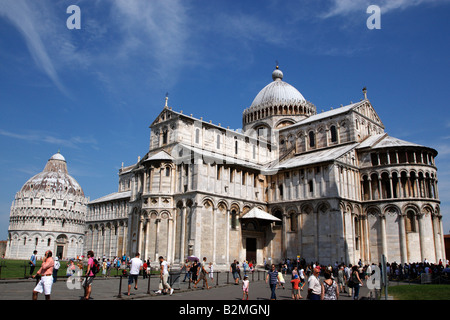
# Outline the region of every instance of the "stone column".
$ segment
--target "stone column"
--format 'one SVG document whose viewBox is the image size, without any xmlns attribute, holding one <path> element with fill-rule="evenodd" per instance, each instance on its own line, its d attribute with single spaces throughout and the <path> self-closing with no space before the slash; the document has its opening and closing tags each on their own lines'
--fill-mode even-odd
<svg viewBox="0 0 450 320">
<path fill-rule="evenodd" d="M 440 254 L 443 260 L 445 258 L 449 259 L 450 257 L 446 257 L 445 247 L 444 238 L 444 233 L 442 221 L 442 215 L 439 214 L 438 216 L 440 235 L 441 250 Z"/>
<path fill-rule="evenodd" d="M 217 227 L 216 218 L 216 213 L 217 209 L 213 207 L 212 206 L 213 222 L 213 254 L 212 261 L 214 265 L 216 261 L 216 238 L 217 240 L 216 233 L 216 225 Z"/>
<path fill-rule="evenodd" d="M 174 229 L 176 226 L 176 221 L 175 223 L 173 216 L 174 216 L 173 214 L 171 218 L 170 215 L 167 220 L 168 226 L 167 225 L 168 231 L 168 238 L 167 259 L 169 263 L 173 263 L 174 261 L 174 241 L 174 233 L 175 235 Z"/>
<path fill-rule="evenodd" d="M 181 222 L 180 228 L 181 232 L 180 239 L 180 258 L 179 256 L 180 263 L 183 263 L 184 262 L 185 254 L 185 242 L 186 222 L 186 217 L 187 209 L 185 205 L 183 205 L 182 209 L 181 207 L 180 224 Z"/>
<path fill-rule="evenodd" d="M 150 225 L 150 218 L 149 216 L 146 220 L 145 225 L 145 232 L 146 230 L 145 239 L 145 245 L 144 249 L 143 258 L 146 259 L 149 257 L 149 249 Z"/>
<path fill-rule="evenodd" d="M 230 247 L 230 241 L 229 237 L 230 235 L 230 210 L 231 209 L 227 208 L 226 219 L 227 223 L 226 228 L 226 257 L 227 265 L 230 265 L 229 255 Z"/>
<path fill-rule="evenodd" d="M 283 213 L 282 216 L 282 232 L 281 236 L 282 242 L 282 257 L 283 259 L 287 257 L 287 232 L 286 228 L 287 222 L 286 213 Z"/>
<path fill-rule="evenodd" d="M 389 261 L 387 248 L 386 229 L 386 218 L 384 214 L 380 214 L 380 223 L 382 246 L 382 254 L 384 254 L 386 258 L 387 261 Z"/>
<path fill-rule="evenodd" d="M 155 254 L 154 261 L 157 261 L 159 256 L 159 236 L 158 238 L 159 232 L 159 228 L 161 220 L 160 216 L 159 218 L 158 216 L 155 221 L 156 226 L 155 239 Z"/>
<path fill-rule="evenodd" d="M 399 222 L 400 242 L 401 264 L 402 263 L 403 264 L 408 262 L 407 251 L 406 228 L 405 230 L 405 218 L 406 214 L 401 212 L 398 214 Z"/>
<path fill-rule="evenodd" d="M 436 215 L 432 215 L 432 221 L 434 233 L 434 241 L 435 253 L 436 263 L 438 263 L 439 259 L 443 258 L 441 254 L 442 252 L 440 236 L 441 227 L 440 224 L 440 218 Z"/>
<path fill-rule="evenodd" d="M 126 253 L 128 246 L 128 224 L 124 223 L 123 230 L 123 236 L 122 251 L 122 255 Z"/>
<path fill-rule="evenodd" d="M 142 216 L 140 216 L 139 219 L 138 225 L 137 244 L 137 250 L 140 254 L 142 253 L 143 235 L 144 220 Z M 131 251 L 130 255 L 134 256 L 135 253 Z"/>
<path fill-rule="evenodd" d="M 420 213 L 417 214 L 419 226 L 419 233 L 420 245 L 421 261 L 422 261 L 426 258 L 425 253 L 425 245 L 424 238 L 425 236 L 423 228 L 423 220 L 426 214 Z"/>
<path fill-rule="evenodd" d="M 392 174 L 389 175 L 390 191 L 390 197 L 391 199 L 394 198 L 394 194 L 393 183 L 392 178 L 393 180 Z"/>
</svg>

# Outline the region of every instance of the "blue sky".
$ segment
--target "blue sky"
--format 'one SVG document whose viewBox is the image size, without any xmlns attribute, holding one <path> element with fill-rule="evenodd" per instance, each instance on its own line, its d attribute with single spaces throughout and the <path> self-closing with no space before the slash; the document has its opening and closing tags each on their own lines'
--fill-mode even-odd
<svg viewBox="0 0 450 320">
<path fill-rule="evenodd" d="M 30 177 L 42 171 L 49 157 L 60 149 L 67 161 L 70 174 L 77 179 L 87 196 L 93 199 L 117 191 L 117 173 L 122 163 L 133 164 L 148 151 L 150 131 L 148 127 L 163 107 L 165 95 L 169 91 L 169 105 L 177 110 L 233 128 L 241 128 L 242 111 L 249 106 L 259 91 L 271 81 L 271 74 L 277 59 L 286 81 L 294 86 L 321 111 L 358 101 L 363 97 L 361 90 L 366 85 L 369 98 L 391 136 L 436 148 L 439 153 L 437 159 L 439 187 L 445 234 L 450 233 L 450 113 L 448 103 L 450 60 L 450 0 L 350 1 L 346 0 L 290 1 L 171 0 L 157 1 L 110 0 L 106 1 L 2 0 L 0 4 L 0 194 L 0 239 L 7 239 L 10 206 L 15 194 Z M 74 4 L 81 8 L 81 30 L 68 30 L 66 8 Z M 369 4 L 381 7 L 381 29 L 369 30 L 366 25 Z"/>
</svg>

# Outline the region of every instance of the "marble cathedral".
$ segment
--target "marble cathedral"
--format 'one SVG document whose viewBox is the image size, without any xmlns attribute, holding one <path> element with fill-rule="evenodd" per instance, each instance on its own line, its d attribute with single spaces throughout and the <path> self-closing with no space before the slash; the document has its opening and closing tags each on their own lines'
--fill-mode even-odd
<svg viewBox="0 0 450 320">
<path fill-rule="evenodd" d="M 379 262 L 383 253 L 389 261 L 401 263 L 427 260 L 433 263 L 445 258 L 442 222 L 437 184 L 436 150 L 389 136 L 364 90 L 364 97 L 361 101 L 320 113 L 297 89 L 283 80 L 283 74 L 278 67 L 272 73 L 272 81 L 259 92 L 250 106 L 243 111 L 243 130 L 234 130 L 174 110 L 166 104 L 151 125 L 149 151 L 134 164 L 119 169 L 118 191 L 89 202 L 86 219 L 85 250 L 92 249 L 99 256 L 111 257 L 140 252 L 142 257 L 154 261 L 161 255 L 176 266 L 188 256 L 206 257 L 219 268 L 228 268 L 233 260 L 253 260 L 260 265 L 264 260 L 276 262 L 287 257 L 294 258 L 298 256 L 325 264 L 337 262 L 356 263 L 360 258 L 364 263 Z"/>
</svg>

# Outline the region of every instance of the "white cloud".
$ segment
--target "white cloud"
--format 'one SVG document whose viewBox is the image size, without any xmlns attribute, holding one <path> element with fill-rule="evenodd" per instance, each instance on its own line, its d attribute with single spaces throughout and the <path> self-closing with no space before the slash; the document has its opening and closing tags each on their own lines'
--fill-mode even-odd
<svg viewBox="0 0 450 320">
<path fill-rule="evenodd" d="M 41 68 L 44 73 L 50 78 L 60 91 L 68 96 L 68 92 L 62 83 L 52 60 L 49 55 L 46 47 L 42 39 L 41 34 L 41 30 L 49 30 L 44 25 L 48 24 L 49 20 L 42 17 L 39 13 L 43 12 L 42 7 L 33 7 L 33 2 L 22 0 L 16 0 L 12 1 L 2 1 L 0 4 L 0 15 L 7 17 L 10 21 L 20 32 L 23 36 L 25 40 L 30 53 L 34 60 L 36 65 Z M 32 7 L 28 6 L 32 3 Z"/>
<path fill-rule="evenodd" d="M 331 9 L 321 15 L 322 18 L 329 18 L 331 17 L 352 14 L 358 11 L 365 15 L 368 6 L 372 5 L 376 5 L 380 7 L 382 13 L 386 13 L 397 10 L 402 10 L 406 9 L 410 7 L 418 6 L 424 4 L 441 4 L 444 2 L 450 2 L 447 0 L 377 0 L 332 0 Z"/>
<path fill-rule="evenodd" d="M 169 81 L 178 68 L 182 66 L 190 56 L 188 48 L 189 30 L 188 17 L 186 3 L 178 0 L 152 1 L 124 0 L 116 0 L 112 2 L 111 14 L 115 21 L 118 21 L 117 26 L 122 38 L 120 44 L 117 48 L 116 57 L 127 60 L 139 56 L 143 67 L 150 66 L 154 76 L 165 81 Z"/>
<path fill-rule="evenodd" d="M 68 138 L 62 138 L 45 132 L 39 131 L 35 131 L 23 134 L 21 133 L 16 133 L 0 129 L 0 135 L 16 139 L 23 140 L 34 143 L 46 143 L 55 145 L 59 147 L 66 147 L 70 148 L 79 149 L 83 145 L 90 145 L 94 149 L 98 149 L 97 143 L 96 139 L 89 137 L 85 137 L 75 136 Z"/>
</svg>

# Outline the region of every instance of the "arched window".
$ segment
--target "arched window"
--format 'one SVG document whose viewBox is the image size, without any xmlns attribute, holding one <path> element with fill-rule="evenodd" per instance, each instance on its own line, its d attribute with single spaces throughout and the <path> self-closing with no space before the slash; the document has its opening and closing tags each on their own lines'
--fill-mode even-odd
<svg viewBox="0 0 450 320">
<path fill-rule="evenodd" d="M 170 167 L 166 167 L 165 170 L 165 176 L 168 177 L 170 176 Z"/>
<path fill-rule="evenodd" d="M 315 139 L 315 133 L 312 131 L 310 131 L 309 134 L 309 144 L 310 148 L 314 148 L 316 144 Z"/>
<path fill-rule="evenodd" d="M 280 226 L 282 225 L 282 221 L 283 217 L 282 216 L 282 212 L 279 210 L 278 210 L 274 212 L 274 216 L 279 219 L 280 219 L 280 221 L 276 221 L 275 224 L 276 225 Z"/>
<path fill-rule="evenodd" d="M 169 130 L 165 129 L 163 131 L 163 145 L 167 144 L 168 142 L 168 131 Z"/>
<path fill-rule="evenodd" d="M 334 125 L 330 127 L 331 142 L 333 142 L 331 143 L 337 142 L 337 131 L 335 126 Z"/>
<path fill-rule="evenodd" d="M 294 211 L 292 214 L 291 212 L 290 219 L 290 230 L 294 232 L 297 231 L 298 220 L 298 216 Z"/>
<path fill-rule="evenodd" d="M 405 224 L 406 224 L 406 231 L 409 232 L 416 232 L 416 219 L 414 211 L 411 210 L 407 211 L 407 212 Z"/>
<path fill-rule="evenodd" d="M 231 227 L 233 230 L 237 228 L 237 214 L 236 210 L 233 209 L 231 212 Z"/>
<path fill-rule="evenodd" d="M 235 141 L 235 154 L 238 154 L 238 142 L 237 137 L 234 137 Z"/>
<path fill-rule="evenodd" d="M 354 219 L 355 238 L 355 249 L 358 250 L 360 249 L 360 225 L 358 220 L 356 216 Z"/>
</svg>

